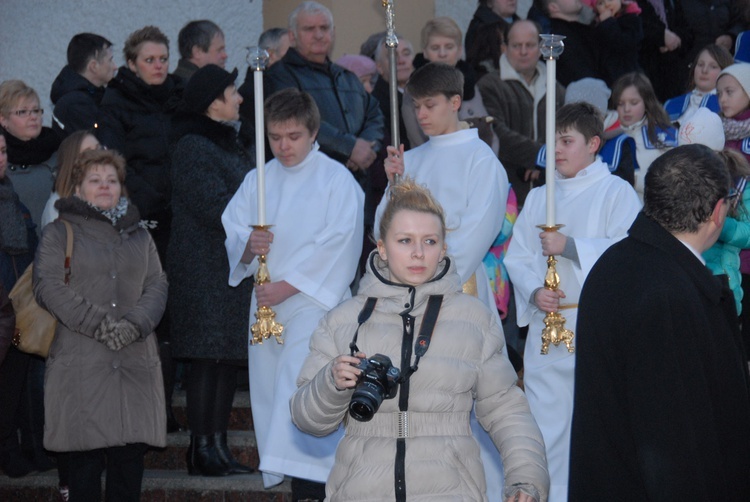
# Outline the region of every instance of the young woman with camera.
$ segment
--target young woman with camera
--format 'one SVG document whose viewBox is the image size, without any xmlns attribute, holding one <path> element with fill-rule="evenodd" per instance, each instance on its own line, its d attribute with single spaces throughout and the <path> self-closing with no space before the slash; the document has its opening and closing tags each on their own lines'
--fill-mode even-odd
<svg viewBox="0 0 750 502">
<path fill-rule="evenodd" d="M 505 338 L 491 313 L 478 299 L 461 293 L 461 283 L 453 262 L 446 254 L 444 211 L 427 190 L 408 179 L 390 189 L 393 193 L 379 225 L 381 238 L 368 260 L 367 271 L 360 284 L 358 295 L 328 312 L 312 336 L 309 353 L 298 379 L 299 387 L 291 400 L 292 420 L 301 430 L 320 437 L 336 431 L 343 421 L 346 432 L 337 449 L 335 464 L 326 484 L 326 501 L 445 499 L 487 501 L 484 472 L 477 444 L 472 435 L 469 418 L 474 403 L 479 421 L 488 430 L 503 459 L 505 474 L 505 501 L 546 501 L 549 483 L 542 437 L 521 390 L 515 384 L 517 377 L 503 351 Z"/>
</svg>

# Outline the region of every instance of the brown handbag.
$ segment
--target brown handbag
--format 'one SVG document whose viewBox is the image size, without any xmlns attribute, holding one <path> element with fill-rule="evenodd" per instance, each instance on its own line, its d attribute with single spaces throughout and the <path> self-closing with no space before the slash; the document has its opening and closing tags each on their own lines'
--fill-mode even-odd
<svg viewBox="0 0 750 502">
<path fill-rule="evenodd" d="M 32 282 L 33 268 L 33 262 L 26 269 L 14 286 L 9 295 L 16 315 L 15 333 L 12 342 L 17 349 L 30 354 L 34 354 L 46 358 L 53 340 L 57 323 L 56 319 L 36 302 L 33 292 Z M 73 245 L 73 232 L 70 223 L 61 219 L 66 228 L 67 238 L 65 260 L 65 275 L 64 282 L 68 286 L 70 275 L 70 263 Z"/>
</svg>

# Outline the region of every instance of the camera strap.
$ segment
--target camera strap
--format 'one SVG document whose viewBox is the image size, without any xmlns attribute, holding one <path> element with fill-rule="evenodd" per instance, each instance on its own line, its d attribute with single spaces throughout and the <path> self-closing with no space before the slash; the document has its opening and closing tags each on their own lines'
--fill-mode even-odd
<svg viewBox="0 0 750 502">
<path fill-rule="evenodd" d="M 443 295 L 430 295 L 427 306 L 416 342 L 414 346 L 414 353 L 416 357 L 413 365 L 408 367 L 402 374 L 399 383 L 403 383 L 408 380 L 411 375 L 418 369 L 418 364 L 420 359 L 427 352 L 439 313 L 443 299 Z"/>
<path fill-rule="evenodd" d="M 363 307 L 358 316 L 358 326 L 356 330 L 352 340 L 349 345 L 350 351 L 350 356 L 355 356 L 356 353 L 360 351 L 356 344 L 359 329 L 370 317 L 373 312 L 377 302 L 377 297 L 368 297 Z"/>
<path fill-rule="evenodd" d="M 424 317 L 417 340 L 415 344 L 414 352 L 416 356 L 415 362 L 413 366 L 409 366 L 398 382 L 404 383 L 418 368 L 419 359 L 424 356 L 428 349 L 443 299 L 443 295 L 430 295 Z M 369 319 L 373 312 L 377 302 L 377 297 L 368 297 L 363 307 L 358 315 L 358 326 L 352 340 L 349 345 L 352 357 L 356 353 L 360 351 L 356 344 L 359 328 Z"/>
</svg>

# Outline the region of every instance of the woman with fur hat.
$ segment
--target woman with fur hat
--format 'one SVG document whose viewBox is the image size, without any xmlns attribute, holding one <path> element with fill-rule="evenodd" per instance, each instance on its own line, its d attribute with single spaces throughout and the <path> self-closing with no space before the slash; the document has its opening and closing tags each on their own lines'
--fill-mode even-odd
<svg viewBox="0 0 750 502">
<path fill-rule="evenodd" d="M 235 288 L 228 285 L 229 263 L 223 247 L 225 236 L 221 220 L 221 214 L 253 165 L 248 149 L 238 141 L 239 107 L 242 100 L 235 87 L 236 69 L 230 73 L 215 65 L 205 65 L 193 75 L 184 92 L 182 104 L 172 123 L 173 150 L 171 176 L 174 217 L 167 254 L 170 285 L 169 308 L 171 323 L 173 357 L 190 359 L 191 367 L 187 384 L 187 416 L 192 438 L 186 459 L 190 475 L 217 476 L 250 473 L 252 469 L 235 461 L 227 445 L 227 429 L 239 370 L 247 365 L 248 306 L 250 302 L 251 286 L 249 280 Z"/>
</svg>

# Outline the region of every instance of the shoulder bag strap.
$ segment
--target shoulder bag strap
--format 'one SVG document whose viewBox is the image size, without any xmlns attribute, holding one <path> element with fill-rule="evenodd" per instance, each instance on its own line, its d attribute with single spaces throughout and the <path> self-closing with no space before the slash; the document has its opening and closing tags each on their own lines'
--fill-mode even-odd
<svg viewBox="0 0 750 502">
<path fill-rule="evenodd" d="M 69 222 L 61 219 L 66 228 L 66 250 L 64 266 L 65 268 L 65 273 L 64 282 L 67 286 L 70 280 L 71 270 L 70 266 L 73 247 L 73 231 L 71 226 Z"/>
</svg>

